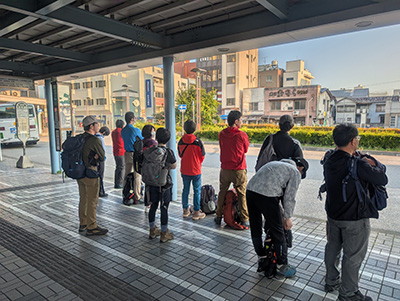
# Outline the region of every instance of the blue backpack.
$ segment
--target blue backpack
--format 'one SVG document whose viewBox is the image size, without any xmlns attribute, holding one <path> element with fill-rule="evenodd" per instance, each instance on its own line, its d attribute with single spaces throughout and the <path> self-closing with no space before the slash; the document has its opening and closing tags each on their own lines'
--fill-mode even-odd
<svg viewBox="0 0 400 301">
<path fill-rule="evenodd" d="M 86 142 L 86 139 L 83 134 L 81 134 L 76 136 L 67 138 L 62 145 L 63 150 L 61 154 L 62 168 L 68 177 L 74 179 L 81 179 L 86 177 L 86 167 L 83 162 L 83 148 Z"/>
</svg>

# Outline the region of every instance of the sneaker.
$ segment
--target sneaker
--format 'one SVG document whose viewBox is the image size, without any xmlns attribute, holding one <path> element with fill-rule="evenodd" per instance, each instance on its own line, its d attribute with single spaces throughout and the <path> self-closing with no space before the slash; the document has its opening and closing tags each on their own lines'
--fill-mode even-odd
<svg viewBox="0 0 400 301">
<path fill-rule="evenodd" d="M 102 193 L 104 194 L 99 194 L 99 197 L 106 197 L 109 195 L 106 193 Z"/>
<path fill-rule="evenodd" d="M 80 225 L 79 228 L 80 229 L 77 231 L 81 232 L 85 232 L 83 231 L 87 230 L 87 225 Z"/>
<path fill-rule="evenodd" d="M 218 217 L 218 216 L 214 218 L 214 223 L 215 221 L 216 225 L 221 225 L 222 219 L 222 217 Z"/>
<path fill-rule="evenodd" d="M 200 210 L 198 211 L 194 211 L 193 216 L 192 214 L 192 218 L 193 220 L 204 219 L 206 216 L 207 215 Z"/>
<path fill-rule="evenodd" d="M 295 276 L 296 272 L 296 268 L 293 267 L 287 264 L 285 266 L 285 264 L 278 268 L 277 269 L 276 274 L 277 278 L 291 278 Z"/>
<path fill-rule="evenodd" d="M 108 231 L 108 229 L 102 228 L 98 226 L 99 227 L 97 227 L 93 229 L 87 229 L 86 235 L 88 236 L 97 235 L 105 235 Z"/>
<path fill-rule="evenodd" d="M 174 236 L 172 232 L 168 232 L 170 231 L 168 230 L 164 232 L 161 232 L 160 241 L 161 242 L 165 243 L 166 242 L 169 240 L 175 239 L 174 238 Z"/>
<path fill-rule="evenodd" d="M 360 291 L 358 291 L 352 296 L 343 296 L 339 295 L 337 300 L 342 301 L 373 301 L 373 299 L 371 297 L 363 295 Z"/>
<path fill-rule="evenodd" d="M 325 292 L 330 293 L 335 291 L 339 289 L 341 283 L 339 281 L 339 283 L 331 285 L 327 284 L 325 284 L 324 289 Z"/>
<path fill-rule="evenodd" d="M 241 225 L 247 228 L 251 227 L 250 226 L 249 221 L 244 221 L 246 222 L 241 222 Z"/>
<path fill-rule="evenodd" d="M 186 218 L 190 216 L 191 214 L 190 208 L 185 209 L 184 207 L 183 209 L 183 217 Z"/>
<path fill-rule="evenodd" d="M 150 209 L 150 204 L 149 206 L 145 206 L 145 213 L 148 213 Z"/>
<path fill-rule="evenodd" d="M 149 235 L 149 239 L 153 239 L 156 238 L 156 237 L 161 235 L 161 230 L 159 229 L 155 226 L 154 228 L 150 229 Z"/>
</svg>

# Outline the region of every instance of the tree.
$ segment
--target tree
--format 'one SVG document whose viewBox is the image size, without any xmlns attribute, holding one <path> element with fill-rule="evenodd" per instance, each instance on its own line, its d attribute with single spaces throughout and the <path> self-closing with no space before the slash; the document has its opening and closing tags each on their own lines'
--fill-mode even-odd
<svg viewBox="0 0 400 301">
<path fill-rule="evenodd" d="M 220 118 L 218 114 L 217 108 L 219 104 L 216 98 L 216 90 L 213 90 L 207 93 L 205 89 L 201 89 L 201 121 L 202 125 L 210 125 L 214 124 L 214 121 L 219 122 Z M 193 119 L 193 103 L 196 108 L 196 89 L 193 85 L 187 90 L 179 90 L 177 93 L 176 99 L 175 101 L 177 105 L 182 104 L 186 104 L 187 108 L 184 117 L 185 121 L 189 119 Z M 181 114 L 178 109 L 176 115 L 176 119 L 177 123 L 181 122 Z"/>
</svg>

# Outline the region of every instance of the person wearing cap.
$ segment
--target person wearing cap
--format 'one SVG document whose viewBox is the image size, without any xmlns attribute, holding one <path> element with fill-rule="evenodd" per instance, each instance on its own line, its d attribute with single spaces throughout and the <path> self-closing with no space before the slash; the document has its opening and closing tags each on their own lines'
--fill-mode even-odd
<svg viewBox="0 0 400 301">
<path fill-rule="evenodd" d="M 268 228 L 277 257 L 277 277 L 281 277 L 290 278 L 294 276 L 297 269 L 289 265 L 287 256 L 288 250 L 284 230 L 290 230 L 292 226 L 291 218 L 293 214 L 296 202 L 295 198 L 301 179 L 305 178 L 308 167 L 308 162 L 303 158 L 299 157 L 291 159 L 283 159 L 279 161 L 272 161 L 262 166 L 254 176 L 250 180 L 247 186 L 246 196 L 249 213 L 251 236 L 254 248 L 256 253 L 259 257 L 259 265 L 267 254 L 263 244 L 262 236 L 263 228 L 262 218 L 264 215 L 265 223 L 265 227 Z M 282 198 L 283 215 L 282 213 L 280 202 Z"/>
<path fill-rule="evenodd" d="M 279 125 L 280 131 L 276 132 L 278 133 L 268 135 L 265 139 L 261 148 L 258 156 L 257 161 L 259 160 L 262 154 L 267 147 L 269 143 L 270 139 L 272 139 L 272 145 L 274 149 L 276 156 L 276 160 L 286 159 L 290 158 L 301 157 L 303 158 L 303 154 L 300 142 L 296 139 L 290 136 L 289 134 L 294 125 L 294 120 L 292 116 L 288 115 L 282 115 L 279 120 Z M 268 163 L 267 161 L 263 164 Z"/>
<path fill-rule="evenodd" d="M 96 220 L 96 214 L 99 195 L 99 186 L 98 167 L 99 163 L 105 160 L 105 152 L 101 141 L 95 135 L 99 132 L 100 124 L 94 116 L 87 116 L 83 119 L 82 123 L 84 130 L 84 136 L 86 141 L 83 150 L 82 158 L 84 163 L 87 168 L 86 173 L 87 177 L 77 180 L 78 183 L 80 199 L 79 204 L 79 219 L 80 221 L 79 232 L 83 232 L 86 230 L 86 236 L 97 235 L 103 235 L 107 233 L 107 229 L 99 227 Z"/>
<path fill-rule="evenodd" d="M 136 141 L 136 137 L 143 139 L 141 131 L 139 128 L 134 127 L 135 121 L 135 116 L 133 112 L 129 111 L 125 115 L 126 126 L 121 130 L 121 136 L 123 140 L 124 144 L 125 152 L 124 156 L 125 162 L 125 166 L 124 187 L 126 178 L 129 173 L 134 173 L 134 192 L 136 201 L 138 201 L 141 197 L 142 178 L 140 174 L 134 171 L 134 161 L 133 156 L 134 150 L 133 145 Z"/>
</svg>

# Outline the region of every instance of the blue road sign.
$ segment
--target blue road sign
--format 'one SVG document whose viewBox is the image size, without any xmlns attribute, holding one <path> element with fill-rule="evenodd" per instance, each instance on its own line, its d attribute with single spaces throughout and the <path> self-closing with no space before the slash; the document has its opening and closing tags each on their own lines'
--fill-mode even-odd
<svg viewBox="0 0 400 301">
<path fill-rule="evenodd" d="M 222 115 L 220 116 L 222 120 L 227 120 L 227 116 L 229 115 Z"/>
<path fill-rule="evenodd" d="M 179 110 L 182 111 L 186 111 L 187 109 L 187 105 L 185 104 L 179 104 L 178 107 Z"/>
</svg>

